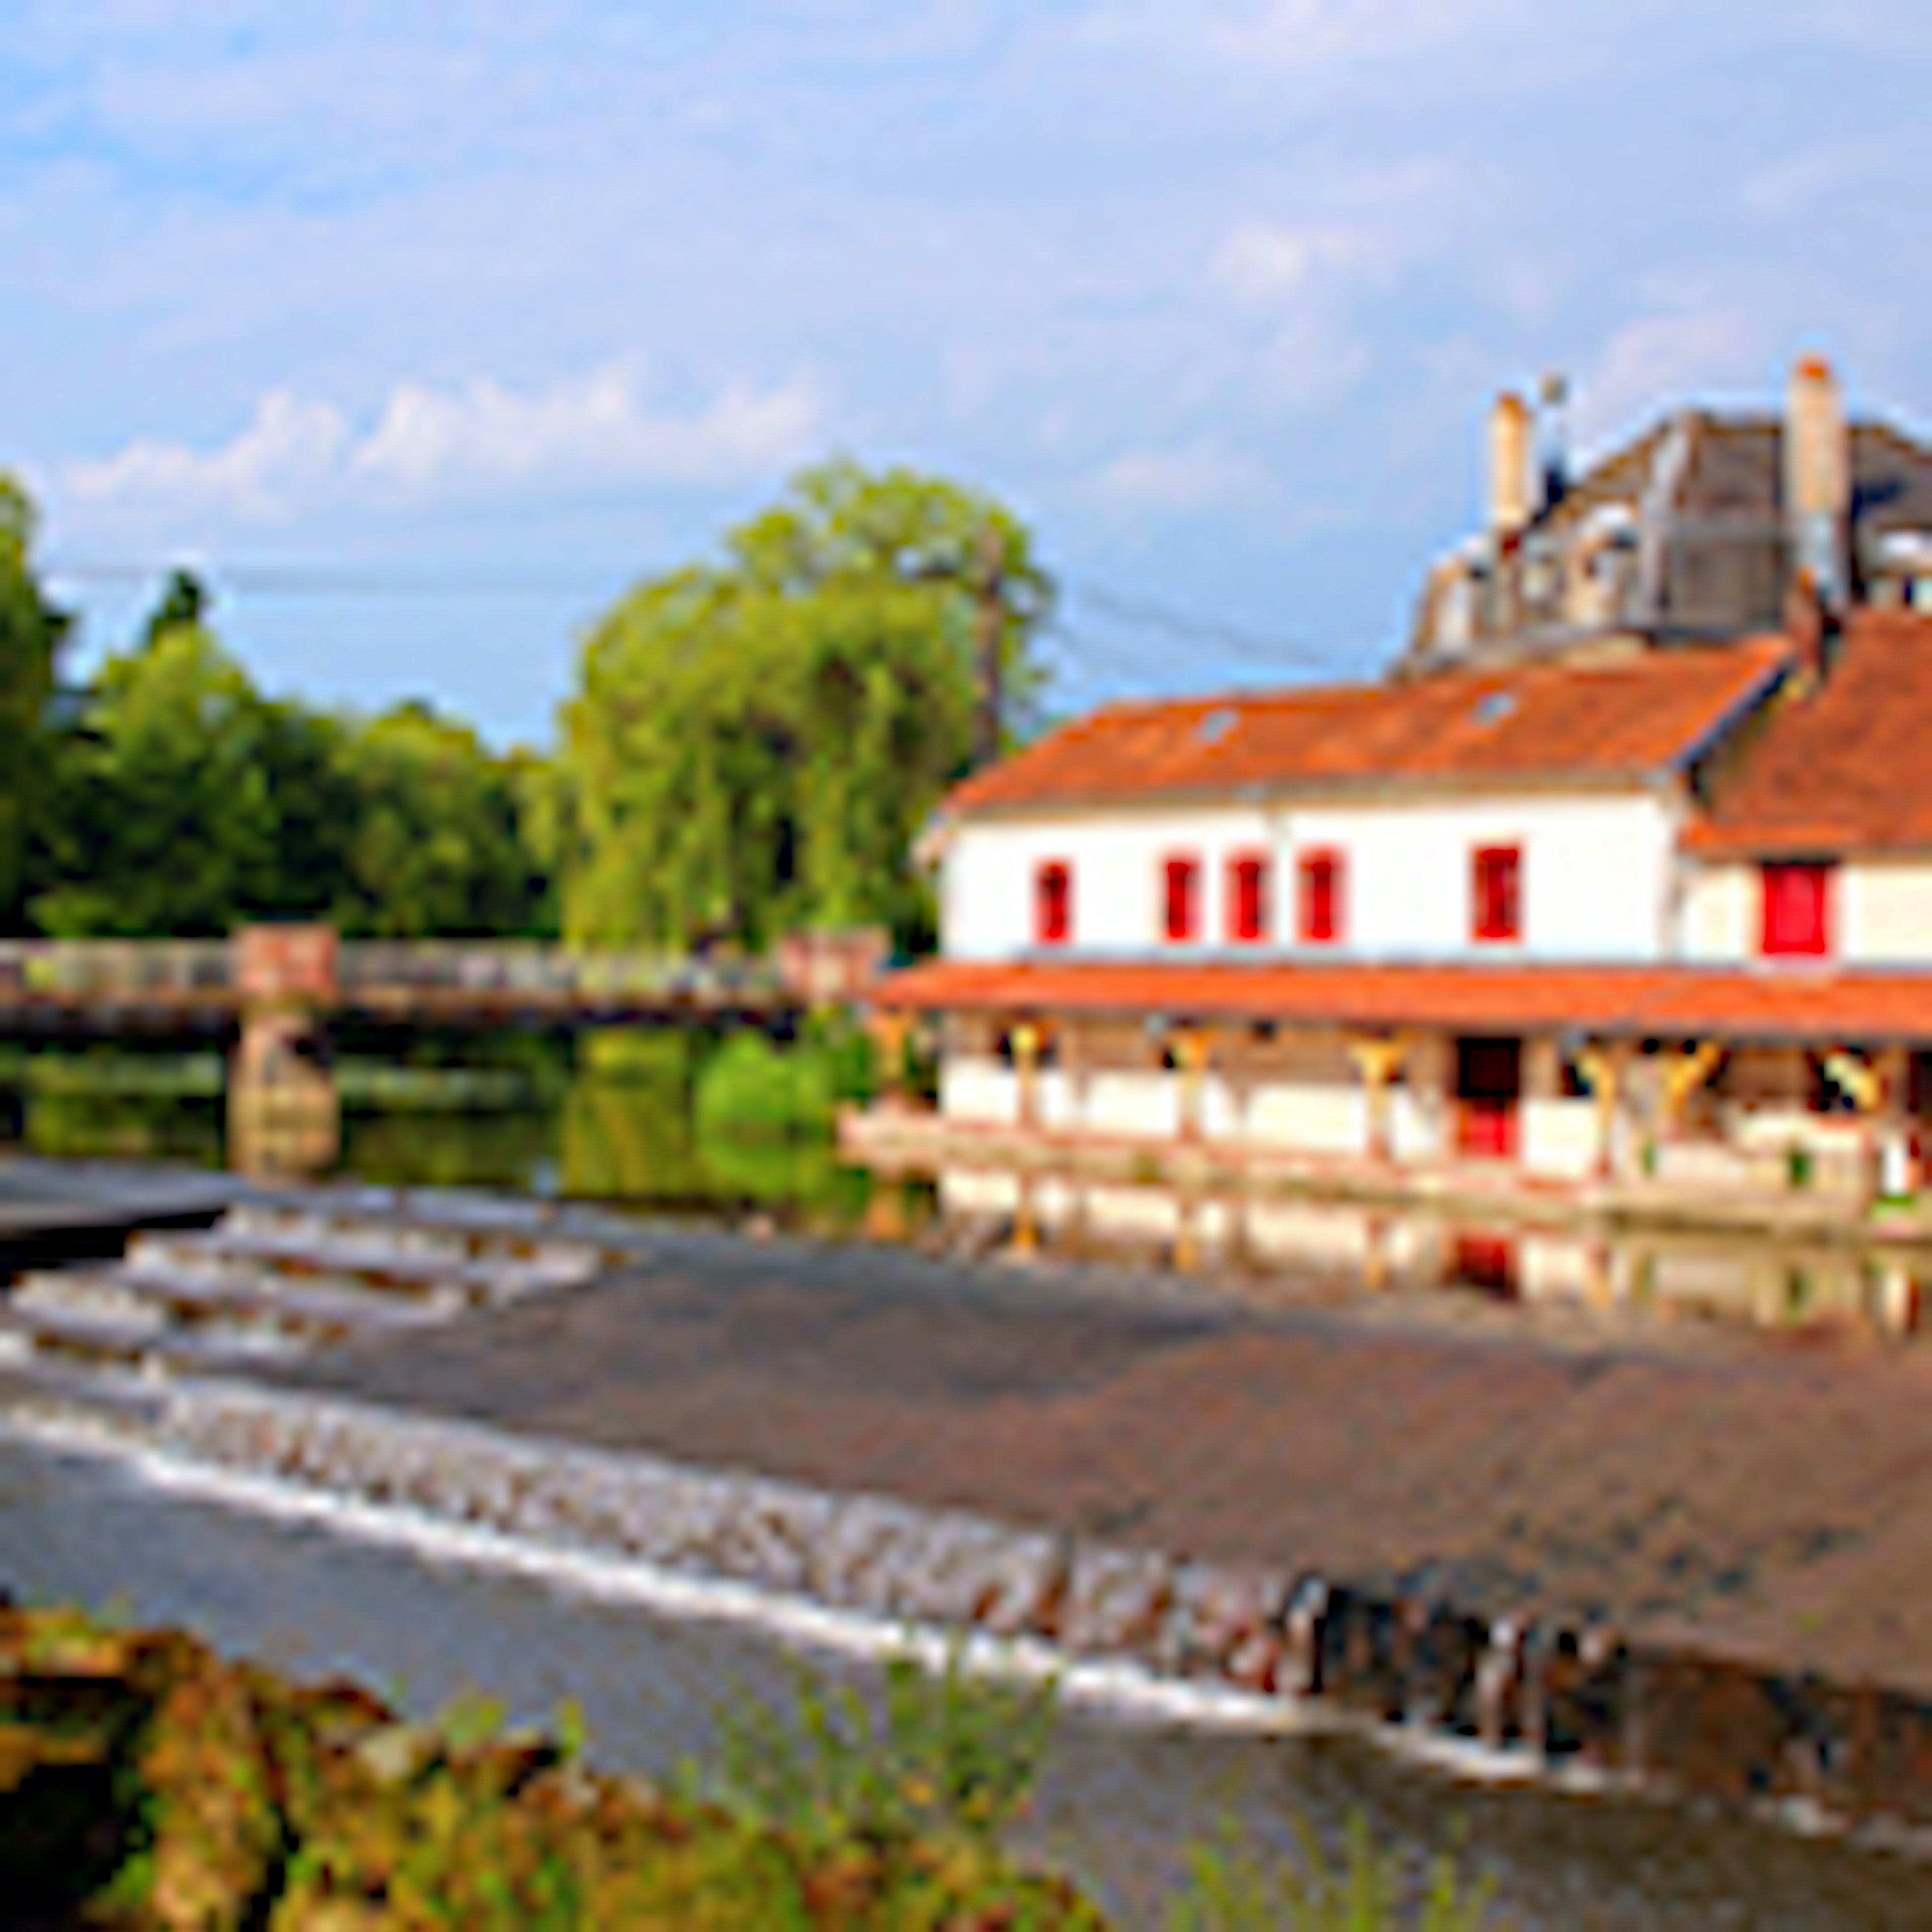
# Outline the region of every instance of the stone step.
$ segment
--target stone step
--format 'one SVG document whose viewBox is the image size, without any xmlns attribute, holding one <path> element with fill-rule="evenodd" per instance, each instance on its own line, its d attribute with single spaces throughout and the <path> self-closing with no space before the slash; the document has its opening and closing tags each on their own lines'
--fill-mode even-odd
<svg viewBox="0 0 1932 1932">
<path fill-rule="evenodd" d="M 25 1312 L 107 1320 L 110 1324 L 190 1330 L 231 1325 L 271 1327 L 313 1346 L 332 1346 L 364 1334 L 423 1327 L 445 1318 L 458 1304 L 398 1298 L 352 1286 L 288 1282 L 274 1276 L 238 1273 L 231 1276 L 199 1270 L 170 1271 L 152 1260 L 146 1268 L 50 1270 L 24 1277 L 13 1297 L 14 1306 Z"/>
<path fill-rule="evenodd" d="M 96 1315 L 84 1317 L 9 1307 L 0 1308 L 0 1366 L 50 1360 L 87 1369 L 114 1370 L 164 1376 L 176 1372 L 224 1370 L 266 1357 L 284 1357 L 299 1351 L 294 1339 L 264 1329 L 233 1328 L 202 1333 L 136 1323 L 113 1323 Z"/>
</svg>

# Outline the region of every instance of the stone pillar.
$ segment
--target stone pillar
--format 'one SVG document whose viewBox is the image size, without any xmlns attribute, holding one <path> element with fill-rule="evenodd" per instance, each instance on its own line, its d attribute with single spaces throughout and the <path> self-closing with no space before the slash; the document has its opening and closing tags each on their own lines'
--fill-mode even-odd
<svg viewBox="0 0 1932 1932">
<path fill-rule="evenodd" d="M 230 1164 L 239 1172 L 266 1174 L 314 1172 L 332 1165 L 340 1153 L 340 1105 L 331 1067 L 326 1016 L 337 1000 L 336 934 L 326 927 L 290 926 L 247 927 L 237 932 L 233 945 L 235 982 L 242 1013 L 241 1035 L 231 1064 L 227 1099 Z"/>
<path fill-rule="evenodd" d="M 1724 1048 L 1716 1042 L 1687 1043 L 1678 1054 L 1662 1058 L 1662 1126 L 1666 1136 L 1674 1137 L 1680 1132 L 1684 1114 L 1693 1095 L 1714 1074 L 1724 1057 Z"/>
</svg>

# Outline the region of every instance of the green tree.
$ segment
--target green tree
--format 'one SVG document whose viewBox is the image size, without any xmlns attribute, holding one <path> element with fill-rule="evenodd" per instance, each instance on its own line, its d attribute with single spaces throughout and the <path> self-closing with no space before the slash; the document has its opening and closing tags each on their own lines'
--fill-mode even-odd
<svg viewBox="0 0 1932 1932">
<path fill-rule="evenodd" d="M 45 598 L 33 573 L 32 556 L 35 519 L 31 500 L 16 481 L 0 474 L 0 928 L 18 928 L 31 843 L 50 814 L 54 745 L 50 718 L 58 652 L 70 621 Z"/>
<path fill-rule="evenodd" d="M 528 761 L 494 758 L 470 728 L 411 701 L 345 734 L 342 769 L 354 794 L 352 827 L 346 846 L 346 874 L 336 915 L 345 932 L 399 938 L 475 936 L 542 932 L 545 919 L 544 870 L 524 838 L 524 795 L 538 785 Z"/>
<path fill-rule="evenodd" d="M 211 601 L 204 584 L 192 571 L 178 566 L 170 572 L 159 600 L 143 624 L 143 642 L 150 646 L 166 631 L 202 627 Z"/>
<path fill-rule="evenodd" d="M 62 752 L 48 841 L 50 880 L 32 903 L 37 923 L 56 935 L 219 936 L 244 919 L 326 914 L 342 874 L 338 848 L 350 798 L 335 772 L 334 729 L 326 720 L 261 696 L 242 667 L 203 627 L 179 625 L 157 631 L 140 649 L 107 661 Z"/>
<path fill-rule="evenodd" d="M 1024 716 L 1040 687 L 1029 645 L 1050 609 L 1052 590 L 1020 524 L 989 497 L 903 470 L 873 472 L 841 462 L 805 472 L 776 507 L 729 533 L 722 563 L 690 567 L 638 586 L 597 625 L 586 643 L 580 693 L 565 710 L 559 783 L 567 790 L 568 831 L 554 841 L 564 870 L 565 928 L 580 941 L 688 944 L 714 935 L 758 946 L 792 926 L 881 922 L 908 935 L 928 923 L 931 912 L 908 861 L 912 836 L 944 789 L 968 768 L 979 705 L 976 654 L 988 610 L 988 560 L 998 560 L 996 618 L 1008 719 Z"/>
</svg>

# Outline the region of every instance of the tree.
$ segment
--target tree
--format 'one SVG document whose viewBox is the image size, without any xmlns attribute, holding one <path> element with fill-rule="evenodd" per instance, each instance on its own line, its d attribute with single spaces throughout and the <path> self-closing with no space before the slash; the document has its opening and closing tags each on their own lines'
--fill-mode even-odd
<svg viewBox="0 0 1932 1932">
<path fill-rule="evenodd" d="M 45 598 L 32 572 L 32 552 L 35 520 L 32 501 L 16 481 L 0 474 L 0 927 L 17 927 L 31 841 L 44 823 L 50 808 L 53 744 L 49 715 L 58 651 L 70 620 Z"/>
<path fill-rule="evenodd" d="M 32 902 L 36 922 L 56 935 L 220 936 L 243 919 L 326 915 L 341 874 L 337 845 L 349 819 L 349 797 L 336 776 L 333 726 L 296 707 L 266 700 L 210 633 L 197 624 L 159 629 L 136 651 L 107 661 L 62 755 L 50 846 L 53 879 Z"/>
<path fill-rule="evenodd" d="M 524 764 L 494 758 L 470 728 L 411 701 L 345 734 L 342 769 L 355 794 L 352 824 L 337 916 L 344 932 L 391 937 L 476 936 L 542 931 L 544 922 L 544 877 L 524 836 L 522 789 L 530 781 Z"/>
<path fill-rule="evenodd" d="M 728 534 L 722 563 L 686 568 L 636 587 L 594 628 L 586 646 L 581 692 L 566 709 L 560 762 L 571 820 L 564 860 L 566 930 L 580 942 L 688 944 L 714 935 L 760 946 L 791 926 L 880 922 L 907 935 L 928 925 L 931 911 L 908 860 L 912 837 L 938 796 L 970 764 L 980 687 L 975 660 L 990 612 L 1010 717 L 1023 715 L 1040 687 L 1028 647 L 1051 608 L 1052 591 L 1016 520 L 988 497 L 902 470 L 873 472 L 841 462 L 803 472 L 779 505 Z M 998 585 L 986 580 L 988 556 L 999 561 Z"/>
<path fill-rule="evenodd" d="M 170 572 L 157 604 L 144 622 L 142 634 L 145 644 L 151 647 L 160 637 L 171 630 L 202 628 L 210 601 L 206 588 L 194 572 L 178 566 Z"/>
</svg>

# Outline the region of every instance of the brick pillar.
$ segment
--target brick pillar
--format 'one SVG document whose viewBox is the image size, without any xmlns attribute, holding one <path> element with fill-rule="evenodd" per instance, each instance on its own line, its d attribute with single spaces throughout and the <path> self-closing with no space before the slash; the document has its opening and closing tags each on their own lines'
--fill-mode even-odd
<svg viewBox="0 0 1932 1932">
<path fill-rule="evenodd" d="M 319 926 L 244 927 L 233 941 L 234 974 L 242 1013 L 241 1036 L 230 1067 L 227 1099 L 230 1164 L 241 1172 L 264 1174 L 312 1172 L 332 1165 L 340 1153 L 340 1107 L 328 1053 L 326 1015 L 337 1000 L 337 935 Z"/>
</svg>

